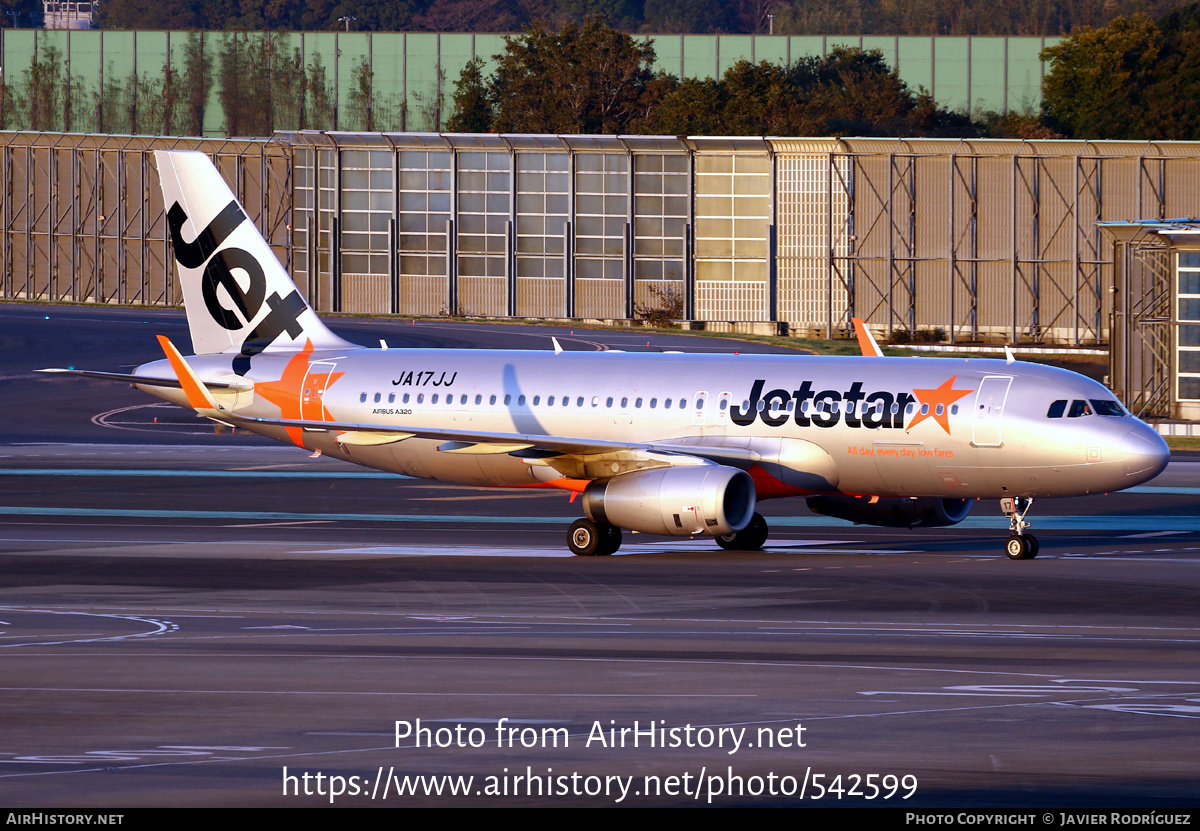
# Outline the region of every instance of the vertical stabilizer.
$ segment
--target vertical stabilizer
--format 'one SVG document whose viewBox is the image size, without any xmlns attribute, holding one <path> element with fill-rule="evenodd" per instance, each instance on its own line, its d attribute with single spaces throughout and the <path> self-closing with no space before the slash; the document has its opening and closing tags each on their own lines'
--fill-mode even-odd
<svg viewBox="0 0 1200 831">
<path fill-rule="evenodd" d="M 264 351 L 301 349 L 310 340 L 315 349 L 341 349 L 354 347 L 328 330 L 296 289 L 295 285 L 207 156 L 198 152 L 155 151 L 173 250 L 180 276 L 193 346 L 195 354 L 237 353 L 232 365 L 238 374 L 247 373 L 252 357 Z"/>
</svg>

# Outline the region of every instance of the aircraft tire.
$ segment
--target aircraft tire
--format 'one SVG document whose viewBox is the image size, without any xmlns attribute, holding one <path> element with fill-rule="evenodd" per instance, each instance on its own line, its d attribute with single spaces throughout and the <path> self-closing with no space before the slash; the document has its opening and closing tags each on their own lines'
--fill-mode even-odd
<svg viewBox="0 0 1200 831">
<path fill-rule="evenodd" d="M 606 538 L 595 523 L 588 519 L 582 518 L 575 521 L 571 526 L 568 533 L 568 545 L 571 552 L 577 556 L 595 556 L 607 553 L 601 549 Z"/>
<path fill-rule="evenodd" d="M 622 542 L 622 532 L 620 528 L 614 525 L 608 524 L 603 524 L 599 526 L 602 536 L 602 550 L 598 551 L 597 554 L 604 555 L 612 555 L 618 550 Z"/>
<path fill-rule="evenodd" d="M 1006 542 L 1005 551 L 1007 557 L 1011 560 L 1024 560 L 1033 559 L 1038 552 L 1039 546 L 1036 538 L 1032 535 L 1025 535 L 1011 534 Z"/>
<path fill-rule="evenodd" d="M 750 522 L 743 530 L 727 535 L 718 535 L 716 539 L 717 545 L 726 550 L 737 550 L 748 551 L 761 549 L 769 534 L 769 527 L 765 519 L 756 512 L 752 517 Z"/>
</svg>

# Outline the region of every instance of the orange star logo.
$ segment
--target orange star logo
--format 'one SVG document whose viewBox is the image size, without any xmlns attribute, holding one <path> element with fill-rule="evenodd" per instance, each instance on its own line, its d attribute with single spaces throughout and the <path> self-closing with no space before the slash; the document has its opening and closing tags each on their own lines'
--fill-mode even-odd
<svg viewBox="0 0 1200 831">
<path fill-rule="evenodd" d="M 922 408 L 906 428 L 906 432 L 924 420 L 932 418 L 949 434 L 948 416 L 952 404 L 975 390 L 956 390 L 952 387 L 958 375 L 955 375 L 936 388 L 930 389 L 913 389 L 914 394 L 922 405 L 927 405 L 928 409 Z"/>
<path fill-rule="evenodd" d="M 313 347 L 311 340 L 307 340 L 303 350 L 295 354 L 287 363 L 280 379 L 266 382 L 258 382 L 254 384 L 255 393 L 278 406 L 280 410 L 280 418 L 329 421 L 333 418 L 323 404 L 323 393 L 345 373 L 340 372 L 322 373 L 309 372 Z M 289 426 L 286 431 L 290 439 L 299 447 L 307 449 L 303 442 L 303 429 Z"/>
</svg>

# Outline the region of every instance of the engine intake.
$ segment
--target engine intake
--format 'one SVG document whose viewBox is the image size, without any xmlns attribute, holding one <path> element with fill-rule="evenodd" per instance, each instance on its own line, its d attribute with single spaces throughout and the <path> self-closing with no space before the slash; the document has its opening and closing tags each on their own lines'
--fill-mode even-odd
<svg viewBox="0 0 1200 831">
<path fill-rule="evenodd" d="M 693 467 L 663 468 L 625 474 L 606 480 L 596 480 L 589 484 L 583 494 L 583 510 L 590 519 L 638 532 L 676 536 L 691 536 L 695 534 L 727 535 L 744 529 L 753 517 L 756 495 L 753 479 L 746 472 L 726 466 L 702 465 Z"/>
<path fill-rule="evenodd" d="M 889 527 L 943 527 L 957 524 L 966 518 L 973 504 L 973 500 L 934 497 L 910 498 L 880 498 L 872 503 L 868 498 L 839 495 L 823 495 L 807 498 L 808 507 L 815 513 L 834 517 L 861 524 Z"/>
</svg>

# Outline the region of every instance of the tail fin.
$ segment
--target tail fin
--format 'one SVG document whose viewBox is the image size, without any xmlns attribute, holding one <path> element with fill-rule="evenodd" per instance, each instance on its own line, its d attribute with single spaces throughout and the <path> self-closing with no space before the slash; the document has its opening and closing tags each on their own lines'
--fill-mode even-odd
<svg viewBox="0 0 1200 831">
<path fill-rule="evenodd" d="M 341 349 L 353 347 L 327 329 L 301 295 L 207 156 L 198 152 L 155 151 L 173 249 L 179 270 L 193 347 L 196 354 L 237 353 L 233 361 L 234 371 L 243 376 L 249 369 L 251 357 L 267 350 L 300 350 L 309 339 L 315 349 Z"/>
</svg>

